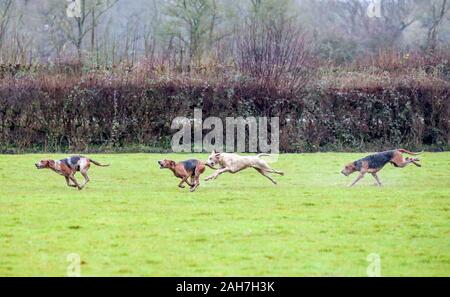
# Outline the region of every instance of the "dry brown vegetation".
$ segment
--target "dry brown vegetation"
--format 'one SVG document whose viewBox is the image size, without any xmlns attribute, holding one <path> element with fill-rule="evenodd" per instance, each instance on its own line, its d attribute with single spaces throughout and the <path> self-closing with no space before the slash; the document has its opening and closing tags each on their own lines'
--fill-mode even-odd
<svg viewBox="0 0 450 297">
<path fill-rule="evenodd" d="M 332 67 L 309 58 L 298 64 L 307 74 L 298 72 L 297 85 L 287 79 L 280 79 L 277 75 L 292 75 L 292 72 L 271 72 L 263 79 L 243 70 L 214 63 L 182 72 L 178 69 L 146 61 L 133 66 L 99 67 L 91 69 L 77 63 L 48 66 L 16 66 L 3 71 L 0 83 L 0 141 L 3 151 L 30 150 L 76 151 L 141 150 L 145 147 L 159 150 L 168 149 L 172 132 L 170 128 L 171 120 L 177 116 L 191 116 L 195 107 L 203 109 L 204 116 L 279 116 L 281 123 L 281 150 L 286 152 L 301 151 L 379 149 L 402 146 L 421 148 L 447 149 L 449 144 L 449 125 L 450 93 L 448 52 L 441 52 L 432 57 L 392 52 L 338 67 Z"/>
</svg>

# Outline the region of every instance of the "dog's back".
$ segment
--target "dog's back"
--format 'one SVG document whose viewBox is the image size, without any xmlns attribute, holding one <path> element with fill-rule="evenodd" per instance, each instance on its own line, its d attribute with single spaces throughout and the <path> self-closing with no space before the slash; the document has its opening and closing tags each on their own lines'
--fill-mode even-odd
<svg viewBox="0 0 450 297">
<path fill-rule="evenodd" d="M 363 164 L 367 163 L 368 170 L 369 169 L 379 169 L 383 167 L 392 160 L 393 157 L 395 153 L 395 150 L 389 150 L 391 151 L 387 151 L 378 153 L 371 155 L 368 156 L 359 160 L 355 161 L 355 163 L 357 170 L 360 170 L 363 165 Z"/>
<path fill-rule="evenodd" d="M 78 171 L 80 170 L 80 162 L 82 158 L 81 156 L 73 156 L 60 160 L 60 162 L 64 164 L 73 170 Z"/>
<path fill-rule="evenodd" d="M 181 163 L 187 172 L 194 172 L 199 163 L 199 160 L 194 159 L 190 159 L 182 162 Z"/>
</svg>

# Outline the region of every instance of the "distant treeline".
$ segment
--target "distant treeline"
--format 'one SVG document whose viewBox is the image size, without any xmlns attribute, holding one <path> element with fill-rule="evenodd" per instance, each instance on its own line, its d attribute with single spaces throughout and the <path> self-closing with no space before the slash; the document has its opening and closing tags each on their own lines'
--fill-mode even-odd
<svg viewBox="0 0 450 297">
<path fill-rule="evenodd" d="M 248 45 L 254 43 L 258 55 L 263 56 L 268 48 L 275 46 L 285 52 L 285 44 L 301 37 L 306 38 L 308 47 L 317 57 L 338 65 L 390 48 L 407 51 L 421 50 L 430 53 L 450 45 L 450 1 L 444 0 L 225 0 L 35 0 L 0 0 L 0 63 L 15 64 L 70 61 L 74 59 L 95 65 L 134 64 L 143 59 L 169 64 L 184 71 L 212 61 L 222 61 L 229 65 L 244 64 Z"/>
</svg>

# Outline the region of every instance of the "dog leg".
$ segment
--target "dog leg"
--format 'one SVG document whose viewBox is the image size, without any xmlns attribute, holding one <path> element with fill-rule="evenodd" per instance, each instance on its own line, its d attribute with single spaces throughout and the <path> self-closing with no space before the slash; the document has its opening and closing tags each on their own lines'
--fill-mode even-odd
<svg viewBox="0 0 450 297">
<path fill-rule="evenodd" d="M 70 177 L 69 175 L 69 179 L 76 185 L 74 186 L 78 188 L 78 190 L 82 190 L 82 188 L 78 183 L 74 176 L 72 174 Z"/>
<path fill-rule="evenodd" d="M 364 177 L 365 173 L 360 173 L 360 174 L 356 179 L 349 187 L 352 187 Z"/>
<path fill-rule="evenodd" d="M 193 185 L 190 189 L 190 192 L 194 192 L 198 187 L 199 186 L 199 182 L 196 181 L 194 185 L 194 187 Z"/>
<path fill-rule="evenodd" d="M 422 167 L 423 166 L 419 163 L 416 163 L 420 161 L 420 159 L 418 158 L 411 158 L 411 163 L 412 163 L 418 167 Z"/>
<path fill-rule="evenodd" d="M 285 174 L 281 171 L 276 170 L 270 167 L 265 161 L 261 160 L 259 161 L 261 161 L 258 165 L 253 167 L 254 169 L 258 168 L 266 172 L 267 173 L 273 173 L 278 174 L 282 176 Z"/>
<path fill-rule="evenodd" d="M 372 173 L 372 175 L 375 179 L 377 183 L 378 186 L 382 186 L 382 184 L 377 174 L 378 173 Z"/>
<path fill-rule="evenodd" d="M 185 186 L 183 185 L 187 180 L 188 177 L 183 177 L 178 186 L 180 188 L 185 188 Z"/>
<path fill-rule="evenodd" d="M 267 176 L 267 172 L 261 169 L 255 168 L 259 173 L 267 178 L 273 183 L 276 185 L 277 185 L 277 182 L 268 175 Z"/>
<path fill-rule="evenodd" d="M 194 181 L 193 182 L 194 186 L 192 188 L 191 186 L 190 192 L 194 192 L 198 187 L 200 184 L 200 175 L 201 173 L 197 171 L 196 172 L 195 177 L 193 179 Z"/>
<path fill-rule="evenodd" d="M 191 178 L 190 182 L 186 181 L 187 184 L 191 187 L 195 186 L 194 178 L 191 174 L 190 178 Z"/>
<path fill-rule="evenodd" d="M 70 183 L 70 181 L 69 177 L 65 176 L 65 178 L 67 186 L 72 187 L 76 187 L 76 185 Z"/>
<path fill-rule="evenodd" d="M 207 181 L 214 179 L 217 179 L 218 176 L 226 172 L 229 172 L 229 169 L 225 168 L 224 168 L 217 170 L 214 174 L 204 180 Z"/>
<path fill-rule="evenodd" d="M 282 176 L 284 176 L 284 172 L 280 171 L 270 168 L 268 172 L 278 174 Z"/>
<path fill-rule="evenodd" d="M 85 186 L 90 180 L 87 174 L 87 171 L 82 171 L 80 172 L 82 176 L 83 176 L 85 180 L 82 186 L 84 188 Z"/>
<path fill-rule="evenodd" d="M 178 186 L 181 188 L 185 188 L 185 186 L 183 184 L 185 183 L 189 185 L 191 187 L 194 185 L 190 182 L 188 180 L 191 176 L 189 175 L 187 176 L 185 176 L 181 181 Z"/>
<path fill-rule="evenodd" d="M 197 185 L 196 177 L 195 176 L 191 176 L 191 181 L 190 192 L 194 192 L 198 186 Z"/>
<path fill-rule="evenodd" d="M 401 163 L 396 163 L 397 167 L 402 168 L 403 168 L 411 164 L 412 163 L 419 167 L 420 167 L 422 166 L 418 163 L 416 163 L 416 160 L 411 158 L 408 158 Z"/>
<path fill-rule="evenodd" d="M 417 163 L 417 162 L 421 160 L 418 158 L 409 158 L 411 157 L 404 158 L 400 156 L 395 158 L 391 161 L 396 167 L 403 168 L 407 166 L 412 163 L 418 167 L 421 167 L 421 164 Z"/>
<path fill-rule="evenodd" d="M 284 172 L 279 171 L 272 168 L 265 164 L 263 166 L 259 167 L 256 166 L 254 167 L 253 168 L 262 170 L 267 173 L 271 173 L 278 174 L 282 176 L 284 176 Z"/>
</svg>

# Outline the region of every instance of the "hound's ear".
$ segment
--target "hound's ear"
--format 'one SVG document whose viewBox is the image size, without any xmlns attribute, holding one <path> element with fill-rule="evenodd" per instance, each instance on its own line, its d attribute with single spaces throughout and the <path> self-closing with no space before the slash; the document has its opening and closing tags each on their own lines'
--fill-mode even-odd
<svg viewBox="0 0 450 297">
<path fill-rule="evenodd" d="M 176 162 L 171 160 L 170 162 L 169 160 L 169 162 L 171 166 L 176 166 Z"/>
<path fill-rule="evenodd" d="M 213 148 L 212 154 L 216 154 L 216 150 L 214 149 Z"/>
</svg>

